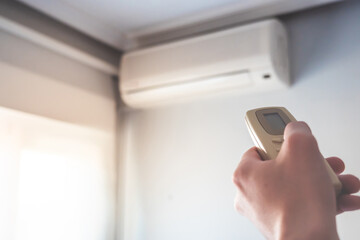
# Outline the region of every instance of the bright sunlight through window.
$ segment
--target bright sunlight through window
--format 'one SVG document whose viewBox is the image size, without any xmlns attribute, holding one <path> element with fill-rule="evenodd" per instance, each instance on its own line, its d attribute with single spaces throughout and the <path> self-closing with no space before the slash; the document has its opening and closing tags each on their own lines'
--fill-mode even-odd
<svg viewBox="0 0 360 240">
<path fill-rule="evenodd" d="M 113 235 L 115 188 L 113 181 L 113 139 L 108 133 L 51 120 L 0 108 L 0 181 L 0 212 L 0 239 L 15 240 L 98 240 L 111 239 Z"/>
</svg>

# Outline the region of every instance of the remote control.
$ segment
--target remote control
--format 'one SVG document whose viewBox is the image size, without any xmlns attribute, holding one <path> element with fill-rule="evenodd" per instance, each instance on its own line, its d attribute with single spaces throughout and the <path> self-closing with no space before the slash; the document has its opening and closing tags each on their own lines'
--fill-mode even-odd
<svg viewBox="0 0 360 240">
<path fill-rule="evenodd" d="M 248 111 L 245 118 L 248 129 L 254 143 L 258 149 L 260 155 L 263 160 L 268 160 L 276 158 L 281 148 L 281 146 L 284 140 L 283 138 L 284 130 L 287 124 L 296 120 L 288 110 L 283 107 L 268 107 L 264 108 L 254 109 Z M 324 159 L 326 166 L 328 172 L 332 181 L 335 191 L 337 195 L 341 192 L 342 185 L 337 176 L 332 169 L 326 160 Z"/>
</svg>

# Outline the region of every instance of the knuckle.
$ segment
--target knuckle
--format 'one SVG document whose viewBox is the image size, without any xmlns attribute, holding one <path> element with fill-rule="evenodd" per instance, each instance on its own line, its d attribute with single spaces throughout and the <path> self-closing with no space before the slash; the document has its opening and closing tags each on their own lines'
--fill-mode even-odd
<svg viewBox="0 0 360 240">
<path fill-rule="evenodd" d="M 249 178 L 251 172 L 247 163 L 246 165 L 243 160 L 239 165 L 237 169 L 235 171 L 233 175 L 233 180 L 234 184 L 238 186 L 239 188 L 243 183 L 245 181 Z"/>
<path fill-rule="evenodd" d="M 240 183 L 240 178 L 238 176 L 237 172 L 235 171 L 233 175 L 232 180 L 235 185 L 239 185 Z"/>
<path fill-rule="evenodd" d="M 234 173 L 233 176 L 233 183 L 238 187 L 240 187 L 242 184 L 243 179 L 243 175 L 241 173 L 242 171 L 240 167 L 238 167 Z"/>
</svg>

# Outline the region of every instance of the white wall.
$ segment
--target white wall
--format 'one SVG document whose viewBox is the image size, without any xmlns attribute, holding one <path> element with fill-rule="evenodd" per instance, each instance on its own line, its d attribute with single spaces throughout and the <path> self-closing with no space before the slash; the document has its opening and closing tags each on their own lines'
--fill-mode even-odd
<svg viewBox="0 0 360 240">
<path fill-rule="evenodd" d="M 289 31 L 291 48 L 290 50 L 294 83 L 289 90 L 234 97 L 226 97 L 155 109 L 132 112 L 128 117 L 129 143 L 131 147 L 127 155 L 126 164 L 126 227 L 125 238 L 154 240 L 199 239 L 215 240 L 222 239 L 263 239 L 252 224 L 233 210 L 233 199 L 236 190 L 231 181 L 232 174 L 243 152 L 253 145 L 244 122 L 244 113 L 249 109 L 264 106 L 285 106 L 300 120 L 305 120 L 310 124 L 325 156 L 336 155 L 342 157 L 347 166 L 346 172 L 360 176 L 360 162 L 357 155 L 360 117 L 360 27 L 360 1 L 349 1 L 343 3 L 292 15 L 284 18 Z M 360 219 L 360 212 L 343 214 L 338 217 L 338 226 L 341 239 L 359 239 L 358 226 Z"/>
</svg>

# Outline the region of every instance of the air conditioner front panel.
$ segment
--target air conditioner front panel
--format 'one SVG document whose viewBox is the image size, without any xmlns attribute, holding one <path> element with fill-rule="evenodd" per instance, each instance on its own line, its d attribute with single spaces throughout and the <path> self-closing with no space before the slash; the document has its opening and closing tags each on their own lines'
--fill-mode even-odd
<svg viewBox="0 0 360 240">
<path fill-rule="evenodd" d="M 266 25 L 271 25 L 271 23 L 263 24 L 265 26 L 259 28 L 259 23 L 250 25 L 250 26 L 227 30 L 213 34 L 209 34 L 191 39 L 143 50 L 141 50 L 126 54 L 123 59 L 122 74 L 122 79 L 128 79 L 131 87 L 133 82 L 138 82 L 139 86 L 147 86 L 160 83 L 183 80 L 183 75 L 193 75 L 205 77 L 207 74 L 212 75 L 216 72 L 224 72 L 236 70 L 239 68 L 246 69 L 250 67 L 259 65 L 260 59 L 270 48 L 268 38 L 264 35 L 268 34 L 264 29 Z M 124 84 L 128 86 L 126 82 Z"/>
<path fill-rule="evenodd" d="M 148 97 L 147 104 L 152 101 L 169 100 L 175 96 L 189 97 L 194 95 L 198 96 L 215 91 L 203 86 L 217 86 L 218 92 L 229 88 L 225 86 L 227 81 L 223 80 L 224 87 L 222 89 L 220 80 L 213 84 L 205 85 L 206 79 L 214 83 L 214 76 L 227 76 L 247 73 L 247 84 L 234 84 L 232 88 L 243 88 L 251 86 L 258 86 L 265 76 L 270 76 L 264 84 L 268 86 L 271 82 L 282 81 L 283 71 L 278 71 L 279 59 L 288 59 L 277 55 L 286 55 L 279 46 L 274 52 L 274 45 L 279 37 L 286 40 L 285 30 L 280 22 L 274 19 L 264 21 L 204 35 L 188 39 L 135 51 L 127 53 L 123 56 L 120 71 L 120 88 L 123 100 L 130 105 L 139 105 Z M 199 79 L 204 82 L 201 85 Z"/>
</svg>

